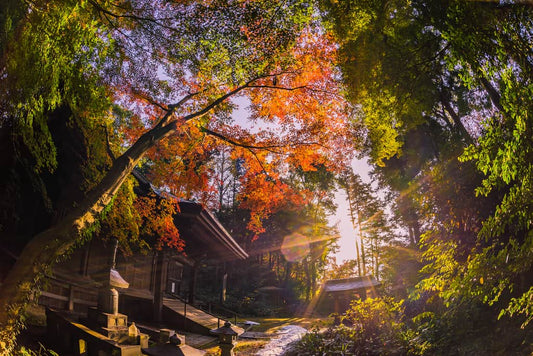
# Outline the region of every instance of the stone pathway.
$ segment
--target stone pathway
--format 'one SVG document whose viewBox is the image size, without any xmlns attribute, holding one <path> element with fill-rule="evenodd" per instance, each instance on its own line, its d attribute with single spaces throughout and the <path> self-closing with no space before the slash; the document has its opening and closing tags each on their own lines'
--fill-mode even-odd
<svg viewBox="0 0 533 356">
<path fill-rule="evenodd" d="M 257 356 L 278 356 L 283 354 L 289 344 L 300 339 L 303 335 L 307 333 L 306 329 L 299 326 L 293 325 L 288 325 L 283 327 L 277 332 L 275 337 L 260 350 L 258 351 Z"/>
</svg>

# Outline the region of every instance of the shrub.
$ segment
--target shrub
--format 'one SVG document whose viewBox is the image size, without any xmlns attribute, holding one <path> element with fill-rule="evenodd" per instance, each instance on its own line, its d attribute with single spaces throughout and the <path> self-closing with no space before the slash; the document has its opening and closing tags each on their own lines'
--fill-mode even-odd
<svg viewBox="0 0 533 356">
<path fill-rule="evenodd" d="M 332 327 L 321 333 L 316 329 L 303 337 L 296 347 L 296 354 L 301 355 L 332 355 L 336 354 L 373 355 L 405 355 L 409 353 L 411 348 L 409 340 L 413 338 L 413 332 L 403 323 L 403 301 L 397 302 L 392 298 L 384 297 L 383 298 L 367 299 L 363 301 L 359 300 L 352 301 L 350 309 L 340 319 L 340 325 Z"/>
</svg>

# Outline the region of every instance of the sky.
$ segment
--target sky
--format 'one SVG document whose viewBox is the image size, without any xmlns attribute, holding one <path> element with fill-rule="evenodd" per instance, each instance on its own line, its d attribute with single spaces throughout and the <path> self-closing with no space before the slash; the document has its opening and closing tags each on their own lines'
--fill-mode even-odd
<svg viewBox="0 0 533 356">
<path fill-rule="evenodd" d="M 355 241 L 356 231 L 353 227 L 349 214 L 347 198 L 345 192 L 342 190 L 338 190 L 335 195 L 335 201 L 337 205 L 337 213 L 329 218 L 330 225 L 338 224 L 340 236 L 338 241 L 339 249 L 335 254 L 337 264 L 341 264 L 344 260 L 356 259 Z M 369 174 L 371 168 L 365 160 L 353 159 L 352 165 L 354 172 L 360 175 L 362 180 L 367 183 L 371 182 Z"/>
</svg>

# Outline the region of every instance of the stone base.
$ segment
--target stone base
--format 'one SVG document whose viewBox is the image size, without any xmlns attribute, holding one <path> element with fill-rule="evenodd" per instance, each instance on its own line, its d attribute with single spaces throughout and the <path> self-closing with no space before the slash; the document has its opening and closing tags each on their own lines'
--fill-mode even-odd
<svg viewBox="0 0 533 356">
<path fill-rule="evenodd" d="M 128 317 L 126 315 L 118 313 L 116 314 L 112 314 L 106 313 L 99 311 L 94 307 L 88 308 L 88 318 L 89 322 L 97 326 L 101 327 L 110 328 L 119 327 L 119 328 L 123 327 L 127 327 L 128 323 L 127 322 Z"/>
<path fill-rule="evenodd" d="M 121 343 L 123 343 L 128 340 L 128 329 L 127 327 L 119 328 L 121 327 L 107 328 L 102 327 L 95 330 L 96 331 L 108 338 L 117 341 Z"/>
<path fill-rule="evenodd" d="M 223 343 L 219 343 L 219 346 L 221 350 L 221 356 L 234 356 L 234 352 L 233 351 L 235 344 L 233 343 L 229 344 Z"/>
<path fill-rule="evenodd" d="M 127 316 L 119 313 L 113 314 L 106 313 L 99 311 L 95 308 L 89 308 L 88 313 L 88 318 L 89 326 L 98 332 L 106 337 L 116 341 L 121 341 L 128 337 L 128 331 Z"/>
</svg>

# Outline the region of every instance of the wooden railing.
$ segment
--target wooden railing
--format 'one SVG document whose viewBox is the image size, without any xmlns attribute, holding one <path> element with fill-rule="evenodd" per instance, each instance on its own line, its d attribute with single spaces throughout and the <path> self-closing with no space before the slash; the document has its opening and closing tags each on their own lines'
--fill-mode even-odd
<svg viewBox="0 0 533 356">
<path fill-rule="evenodd" d="M 240 318 L 241 318 L 239 314 L 238 314 L 234 311 L 227 308 L 219 304 L 208 303 L 207 307 L 209 311 L 210 314 L 215 315 L 225 315 L 227 319 L 228 316 L 234 320 L 234 325 L 236 325 L 238 316 Z M 224 314 L 220 312 L 216 312 L 213 310 L 218 310 L 223 312 Z"/>
<path fill-rule="evenodd" d="M 54 308 L 78 312 L 84 312 L 88 307 L 97 305 L 97 285 L 90 285 L 86 286 L 76 283 L 70 281 L 62 280 L 57 277 L 51 276 L 46 277 L 47 282 L 43 290 L 40 294 L 39 300 L 39 304 Z"/>
<path fill-rule="evenodd" d="M 86 312 L 88 307 L 97 305 L 98 286 L 94 285 L 84 285 L 60 279 L 54 276 L 47 276 L 47 284 L 41 293 L 39 299 L 39 304 L 53 308 L 67 310 L 77 312 Z M 176 294 L 166 294 L 169 296 L 182 302 L 184 306 L 183 314 L 185 319 L 187 316 L 187 308 L 191 305 L 216 318 L 218 327 L 225 321 L 231 320 L 235 325 L 240 317 L 236 312 L 217 304 L 207 303 L 202 304 L 198 303 L 192 304 L 188 303 L 184 298 Z"/>
<path fill-rule="evenodd" d="M 186 299 L 179 295 L 170 293 L 168 295 L 172 298 L 179 300 L 184 304 L 184 316 L 186 319 L 187 309 L 187 305 L 191 305 L 197 309 L 199 309 L 217 319 L 217 324 L 219 328 L 221 325 L 220 321 L 228 321 L 232 319 L 235 326 L 237 323 L 238 317 L 241 317 L 235 312 L 222 306 L 217 304 L 207 303 L 207 307 L 203 304 L 196 303 L 190 304 Z M 224 315 L 221 313 L 216 313 L 213 311 L 213 307 L 218 309 L 223 310 L 227 313 Z"/>
</svg>

